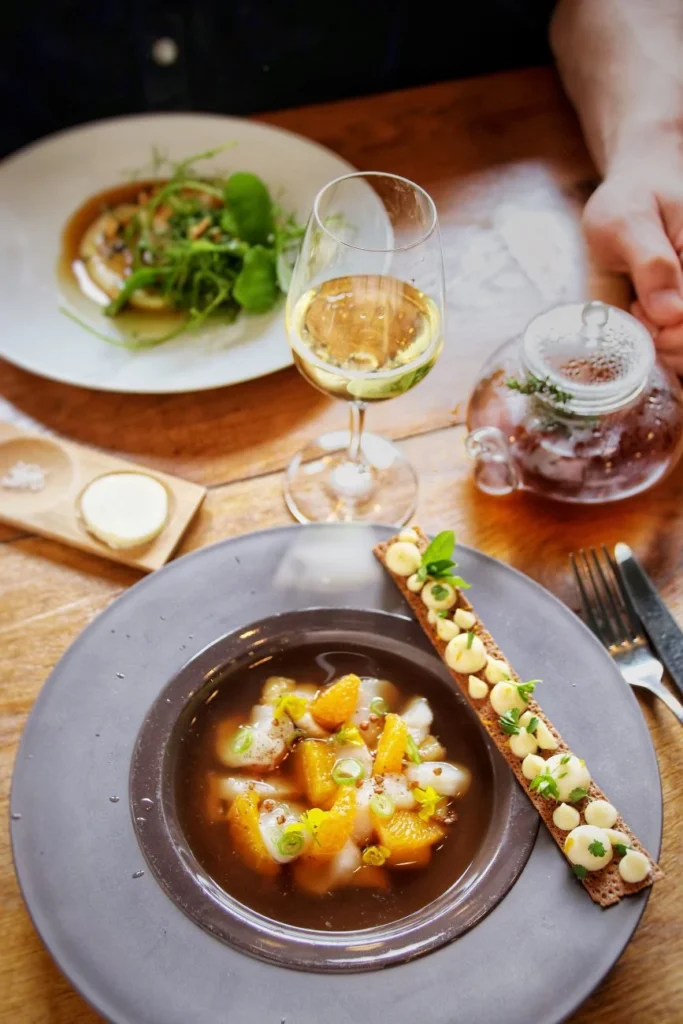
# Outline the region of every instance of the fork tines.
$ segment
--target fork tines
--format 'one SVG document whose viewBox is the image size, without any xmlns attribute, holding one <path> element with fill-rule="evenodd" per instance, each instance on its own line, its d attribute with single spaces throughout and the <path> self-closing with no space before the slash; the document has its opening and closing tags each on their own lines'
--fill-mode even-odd
<svg viewBox="0 0 683 1024">
<path fill-rule="evenodd" d="M 640 632 L 638 620 L 624 587 L 617 565 L 605 546 L 601 544 L 601 555 L 595 548 L 581 549 L 577 555 L 570 553 L 570 559 L 580 594 L 587 623 L 604 645 L 609 646 L 624 644 L 637 638 Z"/>
</svg>

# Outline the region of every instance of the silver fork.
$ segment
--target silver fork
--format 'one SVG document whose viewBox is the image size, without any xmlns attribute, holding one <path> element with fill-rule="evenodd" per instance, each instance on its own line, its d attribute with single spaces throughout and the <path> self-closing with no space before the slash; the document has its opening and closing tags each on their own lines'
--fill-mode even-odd
<svg viewBox="0 0 683 1024">
<path fill-rule="evenodd" d="M 633 687 L 640 687 L 650 691 L 662 700 L 683 725 L 683 706 L 662 683 L 663 667 L 660 661 L 653 655 L 643 634 L 639 619 L 623 586 L 617 566 L 604 545 L 601 545 L 602 560 L 594 548 L 579 551 L 578 555 L 570 554 L 570 560 L 581 597 L 586 622 L 611 655 L 625 680 Z"/>
</svg>

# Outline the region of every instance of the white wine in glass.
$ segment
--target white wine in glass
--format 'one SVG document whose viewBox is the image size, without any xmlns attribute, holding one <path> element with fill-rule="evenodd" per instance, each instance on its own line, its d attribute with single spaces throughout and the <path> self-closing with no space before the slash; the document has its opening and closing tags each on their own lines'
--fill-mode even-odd
<svg viewBox="0 0 683 1024">
<path fill-rule="evenodd" d="M 443 342 L 443 263 L 436 210 L 430 196 L 416 184 L 395 175 L 369 172 L 347 175 L 330 183 L 318 194 L 292 278 L 287 301 L 287 332 L 295 361 L 302 375 L 321 392 L 350 402 L 350 432 L 335 431 L 312 442 L 292 460 L 285 478 L 285 498 L 294 516 L 302 522 L 347 520 L 404 523 L 415 510 L 418 483 L 414 469 L 392 442 L 363 432 L 366 405 L 403 395 L 425 377 L 437 361 Z"/>
</svg>

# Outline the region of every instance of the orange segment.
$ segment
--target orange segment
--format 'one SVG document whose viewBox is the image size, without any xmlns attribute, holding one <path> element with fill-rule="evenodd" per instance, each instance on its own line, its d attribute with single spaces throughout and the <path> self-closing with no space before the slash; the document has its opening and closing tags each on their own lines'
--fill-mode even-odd
<svg viewBox="0 0 683 1024">
<path fill-rule="evenodd" d="M 374 767 L 374 774 L 397 773 L 401 772 L 408 733 L 406 724 L 399 715 L 388 713 L 385 718 L 384 727 L 378 743 Z"/>
<path fill-rule="evenodd" d="M 273 876 L 279 872 L 279 864 L 271 858 L 263 841 L 259 827 L 259 794 L 254 791 L 248 791 L 239 795 L 232 804 L 228 814 L 230 834 L 236 851 L 247 866 L 262 875 Z"/>
<path fill-rule="evenodd" d="M 416 812 L 399 810 L 387 821 L 383 821 L 373 815 L 373 822 L 381 844 L 390 850 L 389 864 L 393 865 L 417 861 L 425 849 L 429 851 L 431 846 L 441 841 L 446 836 L 446 830 L 434 821 L 423 821 Z"/>
<path fill-rule="evenodd" d="M 332 746 L 328 742 L 312 739 L 306 739 L 299 743 L 295 752 L 297 778 L 311 805 L 326 810 L 331 807 L 336 795 L 337 789 L 331 774 L 336 758 L 336 754 Z"/>
<path fill-rule="evenodd" d="M 314 841 L 309 849 L 307 857 L 317 860 L 334 856 L 342 850 L 352 833 L 355 821 L 356 807 L 356 792 L 355 787 L 344 786 L 339 788 L 338 794 L 330 810 L 316 829 Z"/>
<path fill-rule="evenodd" d="M 320 692 L 310 705 L 310 711 L 317 723 L 326 728 L 331 730 L 340 726 L 352 716 L 355 711 L 358 699 L 360 684 L 360 678 L 352 673 L 343 677 L 333 684 Z"/>
<path fill-rule="evenodd" d="M 384 890 L 388 890 L 390 887 L 389 873 L 382 867 L 369 865 L 363 865 L 352 875 L 351 885 L 363 888 L 371 888 Z"/>
<path fill-rule="evenodd" d="M 416 869 L 426 867 L 430 862 L 432 855 L 432 851 L 431 847 L 426 847 L 422 849 L 414 851 L 410 856 L 395 862 L 393 856 L 390 858 L 388 863 L 395 869 Z"/>
</svg>

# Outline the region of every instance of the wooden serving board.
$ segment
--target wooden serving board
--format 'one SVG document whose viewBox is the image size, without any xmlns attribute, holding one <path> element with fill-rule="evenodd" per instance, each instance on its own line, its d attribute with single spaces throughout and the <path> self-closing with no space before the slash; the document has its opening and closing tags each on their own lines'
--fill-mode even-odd
<svg viewBox="0 0 683 1024">
<path fill-rule="evenodd" d="M 9 489 L 0 485 L 0 520 L 13 526 L 25 529 L 109 559 L 149 571 L 159 568 L 169 559 L 206 494 L 206 488 L 170 475 L 154 471 L 92 449 L 56 438 L 24 431 L 0 422 L 0 481 L 18 461 L 39 466 L 45 473 L 45 486 L 39 491 Z M 168 519 L 161 533 L 152 541 L 134 548 L 114 549 L 101 542 L 88 532 L 79 514 L 78 499 L 85 487 L 102 474 L 126 471 L 142 472 L 159 481 L 167 489 L 169 502 Z"/>
</svg>

